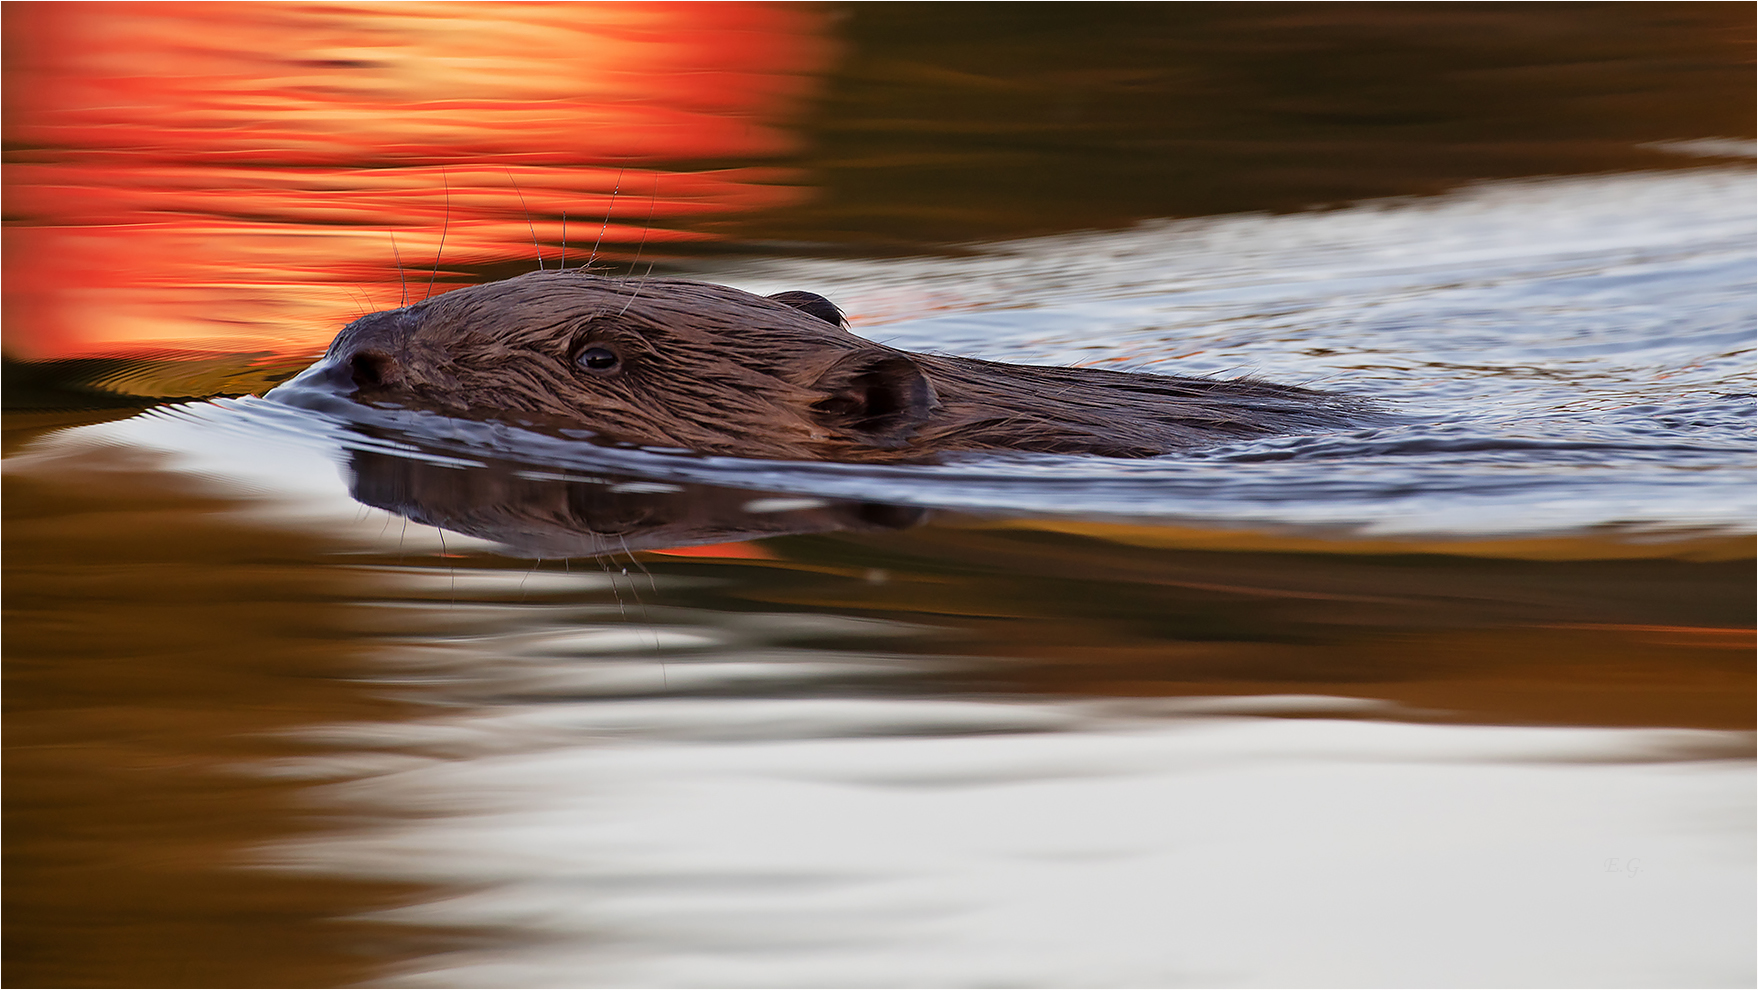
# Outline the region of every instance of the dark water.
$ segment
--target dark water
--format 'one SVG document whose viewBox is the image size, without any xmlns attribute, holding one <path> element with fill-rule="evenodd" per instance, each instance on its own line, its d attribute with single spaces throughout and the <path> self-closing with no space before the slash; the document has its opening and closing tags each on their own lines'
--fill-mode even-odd
<svg viewBox="0 0 1758 990">
<path fill-rule="evenodd" d="M 8 55 L 5 978 L 19 985 L 827 986 L 1752 985 L 1754 232 L 1748 10 L 1722 5 L 1091 7 L 712 8 L 536 7 L 508 13 L 464 3 L 426 21 L 392 8 L 237 7 L 194 27 L 179 9 L 125 8 L 106 27 L 54 9 L 8 9 L 8 38 L 70 32 L 89 44 L 56 57 Z M 1377 424 L 1140 461 L 990 454 L 907 468 L 761 462 L 628 448 L 498 425 L 268 397 L 342 321 L 405 291 L 380 234 L 431 260 L 446 236 L 439 287 L 531 266 L 525 209 L 552 264 L 573 205 L 635 214 L 605 228 L 608 257 L 765 292 L 804 287 L 833 297 L 872 340 L 994 359 L 1305 382 L 1373 403 Z M 553 65 L 564 87 L 500 71 Z M 440 66 L 458 80 L 441 99 L 425 89 Z"/>
</svg>

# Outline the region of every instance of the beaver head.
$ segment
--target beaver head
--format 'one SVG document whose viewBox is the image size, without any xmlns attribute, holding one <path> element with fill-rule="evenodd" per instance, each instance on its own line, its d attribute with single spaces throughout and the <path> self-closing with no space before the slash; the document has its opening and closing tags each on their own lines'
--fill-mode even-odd
<svg viewBox="0 0 1758 990">
<path fill-rule="evenodd" d="M 791 292 L 765 297 L 722 286 L 672 279 L 610 279 L 575 270 L 541 272 L 446 293 L 415 305 L 362 317 L 339 333 L 320 364 L 330 381 L 366 401 L 394 402 L 449 412 L 511 413 L 579 426 L 617 440 L 710 452 L 813 459 L 863 459 L 862 455 L 901 448 L 937 408 L 933 385 L 909 354 L 850 335 L 838 308 L 811 292 Z"/>
<path fill-rule="evenodd" d="M 325 356 L 289 392 L 314 384 L 351 393 L 362 401 L 468 414 L 512 415 L 529 422 L 583 428 L 613 440 L 755 457 L 857 461 L 921 460 L 949 450 L 1009 450 L 1143 457 L 1268 434 L 1348 425 L 1363 413 L 1360 403 L 1319 392 L 1247 379 L 1223 380 L 1005 364 L 960 357 L 905 352 L 855 337 L 832 302 L 806 291 L 759 296 L 728 287 L 674 279 L 610 279 L 575 270 L 542 272 L 458 290 L 406 307 L 363 317 L 341 331 Z"/>
</svg>

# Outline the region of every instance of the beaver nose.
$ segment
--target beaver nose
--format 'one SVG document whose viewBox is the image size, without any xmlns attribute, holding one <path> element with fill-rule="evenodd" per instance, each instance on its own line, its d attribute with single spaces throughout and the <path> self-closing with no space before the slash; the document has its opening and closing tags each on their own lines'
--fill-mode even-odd
<svg viewBox="0 0 1758 990">
<path fill-rule="evenodd" d="M 397 386 L 405 382 L 403 355 L 408 337 L 407 318 L 401 310 L 367 315 L 345 328 L 333 344 L 329 356 L 332 377 L 340 384 L 351 382 L 357 388 L 381 388 Z"/>
<path fill-rule="evenodd" d="M 382 387 L 401 377 L 395 360 L 391 355 L 378 350 L 362 350 L 354 353 L 347 360 L 350 377 L 357 387 Z"/>
</svg>

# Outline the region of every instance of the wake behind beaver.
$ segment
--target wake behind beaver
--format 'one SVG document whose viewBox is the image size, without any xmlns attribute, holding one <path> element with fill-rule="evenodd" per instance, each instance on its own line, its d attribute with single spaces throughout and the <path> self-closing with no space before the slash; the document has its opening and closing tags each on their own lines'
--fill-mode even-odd
<svg viewBox="0 0 1758 990">
<path fill-rule="evenodd" d="M 340 332 L 321 361 L 283 388 L 334 390 L 368 403 L 419 407 L 447 413 L 506 415 L 553 426 L 583 428 L 617 441 L 748 457 L 880 463 L 928 460 L 943 452 L 1002 450 L 1140 458 L 1275 434 L 1323 431 L 1358 424 L 1368 412 L 1357 400 L 1303 388 L 1244 379 L 1226 380 L 1011 364 L 899 350 L 856 337 L 835 305 L 817 294 L 795 291 L 763 297 L 729 287 L 677 279 L 613 279 L 571 270 L 539 272 L 447 293 L 419 303 L 362 317 Z"/>
</svg>

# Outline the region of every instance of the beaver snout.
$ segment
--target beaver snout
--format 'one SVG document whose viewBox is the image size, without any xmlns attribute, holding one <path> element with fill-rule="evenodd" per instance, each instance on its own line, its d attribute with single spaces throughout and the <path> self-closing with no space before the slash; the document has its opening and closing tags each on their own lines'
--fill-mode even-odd
<svg viewBox="0 0 1758 990">
<path fill-rule="evenodd" d="M 408 309 L 371 314 L 352 323 L 337 336 L 325 358 L 330 368 L 329 378 L 334 384 L 344 387 L 351 385 L 356 389 L 391 389 L 403 387 L 408 383 L 407 365 L 409 341 L 417 320 Z"/>
<path fill-rule="evenodd" d="M 394 357 L 382 351 L 363 349 L 352 354 L 345 361 L 350 378 L 357 387 L 376 388 L 394 385 L 402 378 L 401 370 Z"/>
</svg>

